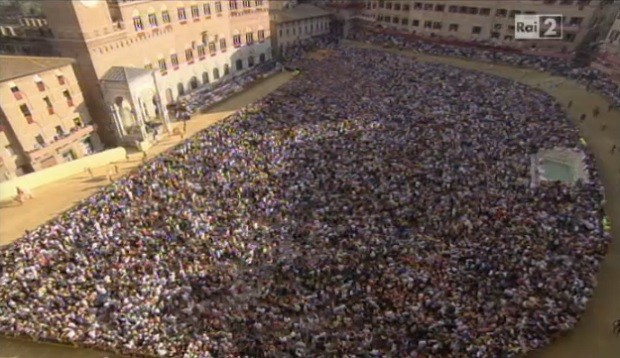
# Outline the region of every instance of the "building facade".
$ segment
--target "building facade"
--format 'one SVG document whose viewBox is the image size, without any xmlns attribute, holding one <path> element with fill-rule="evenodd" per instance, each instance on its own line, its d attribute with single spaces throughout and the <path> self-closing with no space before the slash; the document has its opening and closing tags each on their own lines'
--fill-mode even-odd
<svg viewBox="0 0 620 358">
<path fill-rule="evenodd" d="M 39 56 L 52 55 L 53 51 L 47 40 L 51 35 L 47 26 L 47 21 L 41 17 L 21 17 L 17 19 L 0 18 L 0 54 L 33 55 Z"/>
<path fill-rule="evenodd" d="M 286 53 L 286 48 L 313 37 L 329 34 L 332 16 L 331 12 L 325 10 L 310 4 L 301 4 L 281 10 L 275 10 L 270 12 L 272 31 L 272 46 L 277 57 Z"/>
<path fill-rule="evenodd" d="M 0 181 L 6 180 L 64 162 L 83 157 L 101 150 L 102 145 L 95 131 L 95 127 L 87 109 L 73 68 L 74 60 L 66 58 L 11 56 L 0 56 Z"/>
<path fill-rule="evenodd" d="M 260 62 L 271 59 L 269 19 L 267 1 L 255 0 L 206 1 L 96 0 L 75 0 L 71 1 L 46 1 L 42 3 L 49 27 L 53 34 L 52 46 L 64 56 L 75 58 L 80 82 L 93 117 L 101 127 L 100 132 L 106 143 L 120 144 L 118 127 L 124 123 L 142 123 L 152 121 L 166 121 L 166 106 L 197 87 L 227 80 Z M 112 96 L 102 92 L 115 80 L 118 67 L 131 69 L 123 73 L 136 73 L 140 70 L 150 71 L 152 78 L 150 88 L 146 88 L 142 78 L 139 91 L 128 84 L 124 94 Z M 130 118 L 119 118 L 119 114 L 124 114 Z"/>
<path fill-rule="evenodd" d="M 271 11 L 276 11 L 288 9 L 293 7 L 297 5 L 298 4 L 298 0 L 269 0 L 268 3 L 270 12 Z"/>
<path fill-rule="evenodd" d="M 616 17 L 613 24 L 610 29 L 606 38 L 606 40 L 603 46 L 603 50 L 612 54 L 619 55 L 620 57 L 620 11 Z"/>
<path fill-rule="evenodd" d="M 599 49 L 596 59 L 592 66 L 607 73 L 620 84 L 620 12 L 618 12 L 611 27 Z"/>
<path fill-rule="evenodd" d="M 600 0 L 527 0 L 511 1 L 489 0 L 400 1 L 371 0 L 365 2 L 364 16 L 373 16 L 377 25 L 426 36 L 438 36 L 467 41 L 484 41 L 521 48 L 534 48 L 556 52 L 573 52 L 593 25 L 593 19 L 602 6 Z M 563 40 L 529 40 L 525 41 L 515 40 L 515 18 L 516 14 L 563 14 Z"/>
</svg>

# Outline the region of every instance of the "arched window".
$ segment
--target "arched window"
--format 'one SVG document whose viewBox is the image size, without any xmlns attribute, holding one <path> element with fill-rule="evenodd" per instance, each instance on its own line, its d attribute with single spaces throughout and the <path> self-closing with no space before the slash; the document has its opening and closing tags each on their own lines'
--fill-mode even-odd
<svg viewBox="0 0 620 358">
<path fill-rule="evenodd" d="M 142 31 L 144 28 L 140 12 L 138 10 L 134 10 L 132 13 L 133 22 L 135 31 Z"/>
<path fill-rule="evenodd" d="M 178 95 L 181 96 L 185 94 L 184 87 L 182 83 L 178 83 L 177 85 Z"/>
<path fill-rule="evenodd" d="M 264 53 L 262 53 L 261 55 L 260 53 L 259 59 L 260 63 L 262 63 L 266 61 L 266 57 Z"/>
<path fill-rule="evenodd" d="M 202 78 L 203 84 L 208 84 L 209 82 L 209 76 L 207 72 L 206 71 L 202 73 Z"/>
<path fill-rule="evenodd" d="M 227 64 L 225 64 L 224 67 L 224 74 L 225 76 L 230 74 L 230 66 Z"/>
<path fill-rule="evenodd" d="M 147 12 L 148 15 L 149 25 L 153 28 L 158 26 L 158 19 L 154 9 L 151 7 L 150 7 Z"/>
<path fill-rule="evenodd" d="M 243 61 L 240 59 L 239 58 L 236 62 L 236 70 L 242 70 L 243 68 Z"/>
<path fill-rule="evenodd" d="M 253 56 L 249 56 L 248 59 L 248 66 L 250 67 L 254 66 L 254 58 Z"/>
<path fill-rule="evenodd" d="M 213 74 L 214 80 L 218 80 L 220 78 L 219 69 L 215 68 L 213 70 Z"/>
<path fill-rule="evenodd" d="M 196 76 L 193 76 L 190 80 L 190 86 L 192 89 L 196 89 L 198 86 L 198 81 Z"/>
<path fill-rule="evenodd" d="M 168 88 L 167 88 L 165 92 L 167 103 L 172 103 L 173 101 L 173 94 L 172 89 Z"/>
</svg>

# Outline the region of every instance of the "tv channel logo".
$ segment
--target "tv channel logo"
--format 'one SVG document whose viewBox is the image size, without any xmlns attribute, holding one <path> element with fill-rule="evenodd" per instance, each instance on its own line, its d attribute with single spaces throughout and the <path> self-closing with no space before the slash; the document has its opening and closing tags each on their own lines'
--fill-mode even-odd
<svg viewBox="0 0 620 358">
<path fill-rule="evenodd" d="M 559 40 L 563 38 L 563 15 L 546 15 L 540 14 L 536 15 L 520 14 L 515 15 L 515 39 L 544 39 Z"/>
</svg>

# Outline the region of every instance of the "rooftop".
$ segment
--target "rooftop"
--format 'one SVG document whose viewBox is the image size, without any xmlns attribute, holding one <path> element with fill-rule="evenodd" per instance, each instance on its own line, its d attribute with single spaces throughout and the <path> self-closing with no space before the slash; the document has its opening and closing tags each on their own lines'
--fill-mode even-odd
<svg viewBox="0 0 620 358">
<path fill-rule="evenodd" d="M 103 81 L 116 82 L 129 82 L 134 79 L 140 77 L 147 75 L 151 75 L 151 71 L 139 68 L 117 66 L 113 66 L 106 72 L 102 78 Z"/>
<path fill-rule="evenodd" d="M 300 4 L 289 9 L 276 11 L 273 12 L 273 20 L 277 23 L 281 23 L 294 21 L 318 17 L 331 15 L 331 12 L 309 4 Z"/>
<path fill-rule="evenodd" d="M 59 68 L 71 64 L 75 61 L 71 58 L 51 57 L 23 56 L 16 56 L 0 55 L 0 82 L 8 81 L 9 80 L 34 74 L 44 71 Z"/>
</svg>

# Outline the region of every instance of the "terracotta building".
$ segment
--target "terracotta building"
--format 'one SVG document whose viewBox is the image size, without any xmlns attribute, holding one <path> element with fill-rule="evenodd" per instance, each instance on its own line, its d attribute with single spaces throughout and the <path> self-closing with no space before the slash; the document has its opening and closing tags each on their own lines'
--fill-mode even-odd
<svg viewBox="0 0 620 358">
<path fill-rule="evenodd" d="M 86 106 L 73 68 L 74 60 L 66 58 L 11 56 L 0 56 L 0 181 L 89 155 L 102 149 L 101 143 L 96 133 Z"/>
<path fill-rule="evenodd" d="M 277 10 L 272 10 L 270 14 L 271 20 L 272 45 L 274 49 L 274 54 L 279 55 L 284 53 L 287 47 L 308 39 L 313 37 L 325 35 L 330 33 L 330 26 L 332 13 L 313 5 L 307 4 L 300 4 Z"/>
<path fill-rule="evenodd" d="M 48 55 L 53 55 L 53 50 L 47 40 L 51 35 L 47 26 L 47 22 L 43 17 L 23 16 L 16 18 L 8 18 L 0 16 L 0 54 L 37 55 L 35 56 Z"/>
<path fill-rule="evenodd" d="M 595 17 L 601 8 L 601 0 L 527 0 L 509 1 L 487 0 L 400 1 L 370 0 L 365 2 L 364 14 L 373 16 L 377 25 L 423 35 L 447 37 L 470 41 L 485 41 L 522 48 L 534 48 L 556 52 L 570 52 L 576 49 L 594 24 Z M 563 38 L 559 40 L 537 40 L 515 41 L 515 18 L 516 14 L 556 14 L 563 15 Z"/>
<path fill-rule="evenodd" d="M 202 85 L 210 85 L 227 80 L 255 65 L 271 58 L 271 52 L 268 7 L 267 1 L 257 0 L 203 1 L 91 0 L 69 1 L 42 1 L 43 10 L 54 37 L 51 41 L 53 48 L 64 56 L 75 58 L 80 81 L 86 101 L 106 143 L 122 145 L 124 140 L 144 140 L 144 122 L 168 122 L 166 106 L 182 95 Z M 137 132 L 131 128 L 141 128 Z"/>
</svg>

